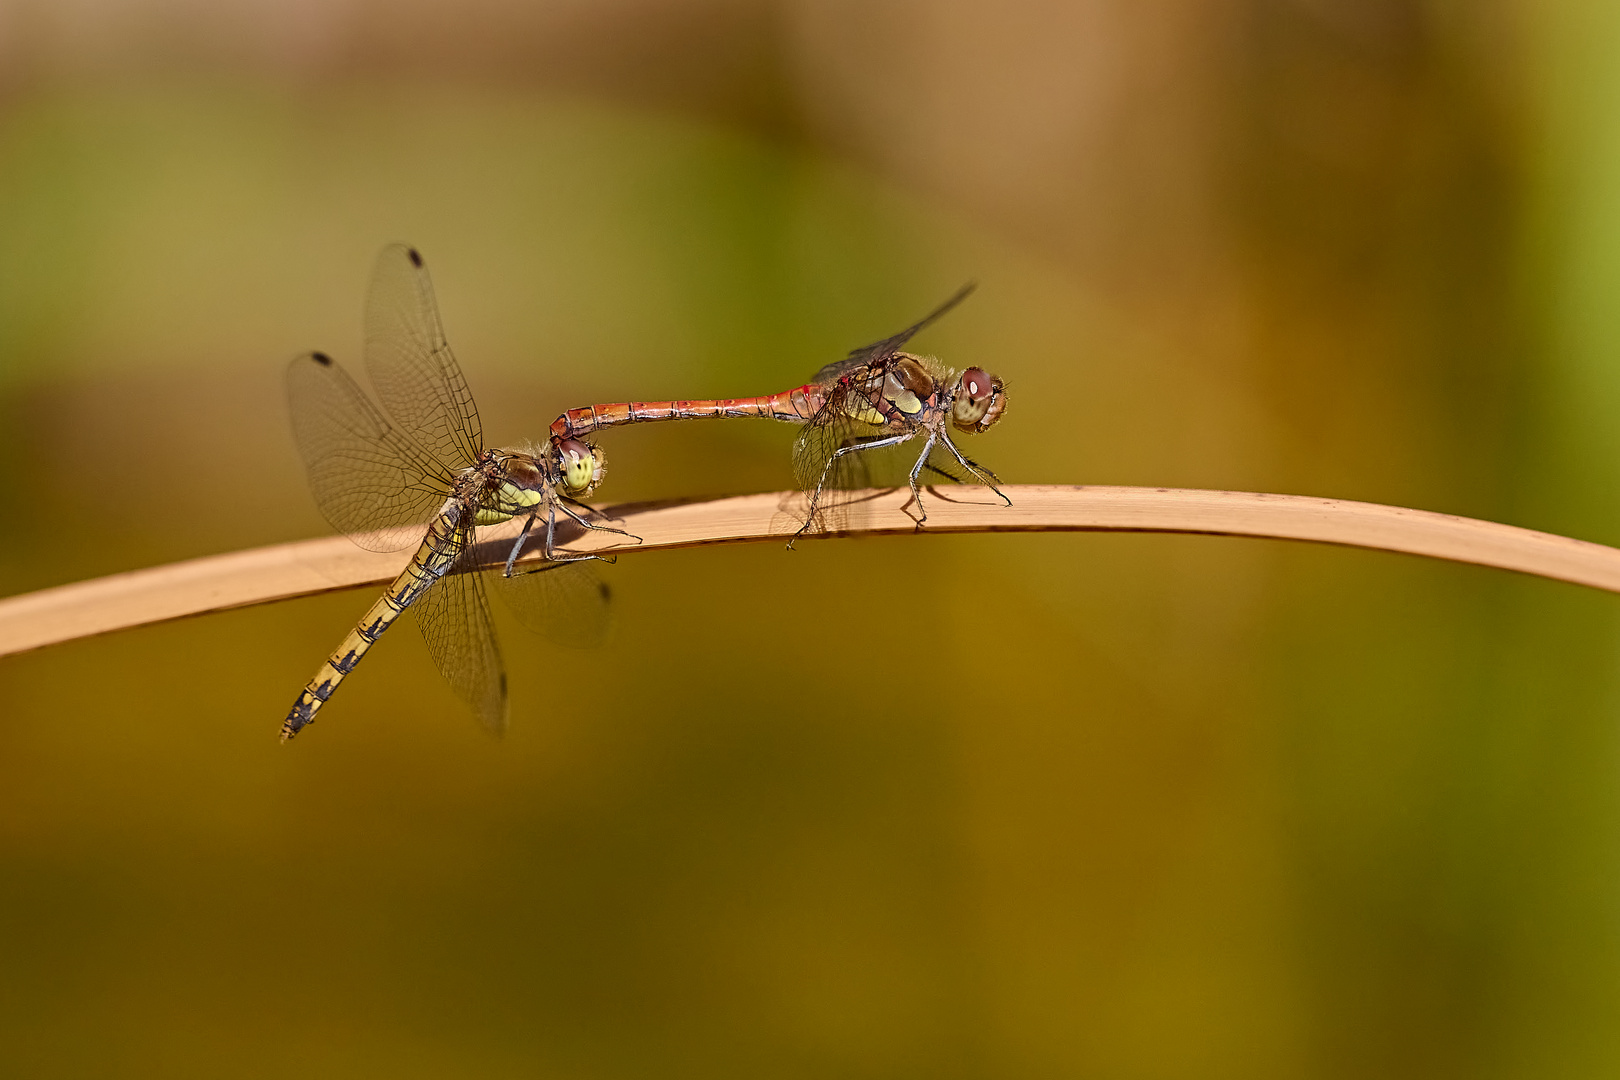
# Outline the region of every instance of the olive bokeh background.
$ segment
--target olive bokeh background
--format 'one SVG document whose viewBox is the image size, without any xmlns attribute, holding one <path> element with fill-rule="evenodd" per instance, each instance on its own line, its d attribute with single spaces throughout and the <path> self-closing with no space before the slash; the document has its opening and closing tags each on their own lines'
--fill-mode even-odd
<svg viewBox="0 0 1620 1080">
<path fill-rule="evenodd" d="M 282 748 L 275 731 L 302 683 L 372 599 L 355 591 L 149 628 L 0 660 L 0 1074 L 47 1076 L 1595 1077 L 1620 1067 L 1620 600 L 1573 586 L 1377 553 L 1214 538 L 1075 535 L 926 537 L 639 554 L 610 567 L 618 627 L 603 650 L 555 650 L 497 610 L 514 696 L 511 734 L 488 739 L 434 674 L 413 628 L 391 632 L 306 736 Z M 493 446 L 537 439 L 558 411 L 595 400 L 768 393 L 911 321 L 971 277 L 981 290 L 917 346 L 1008 380 L 1007 419 L 971 449 L 1009 481 L 1241 488 L 1392 502 L 1620 542 L 1620 11 L 1597 1 L 1021 0 L 625 0 L 430 4 L 10 0 L 0 18 L 0 594 L 324 532 L 291 444 L 280 382 L 289 357 L 319 347 L 360 370 L 360 309 L 371 259 L 390 240 L 421 247 Z M 788 487 L 790 428 L 738 422 L 608 432 L 608 502 Z"/>
</svg>

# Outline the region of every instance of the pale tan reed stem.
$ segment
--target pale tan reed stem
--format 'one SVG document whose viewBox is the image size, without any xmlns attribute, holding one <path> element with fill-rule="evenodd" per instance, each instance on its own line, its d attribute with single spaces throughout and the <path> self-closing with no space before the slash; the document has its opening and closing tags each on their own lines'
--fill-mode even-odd
<svg viewBox="0 0 1620 1080">
<path fill-rule="evenodd" d="M 939 488 L 929 493 L 927 528 L 917 530 L 907 491 L 872 491 L 851 511 L 844 535 L 969 532 L 1120 531 L 1191 533 L 1313 541 L 1380 549 L 1495 567 L 1620 592 L 1620 549 L 1485 521 L 1404 508 L 1315 497 L 1203 490 L 1032 485 L 1004 487 L 1014 504 L 1007 508 L 981 488 Z M 363 550 L 344 537 L 330 537 L 242 551 L 109 576 L 0 600 L 0 656 L 69 640 L 199 614 L 391 581 L 407 563 L 411 551 L 380 554 Z M 792 493 L 768 493 L 690 502 L 642 504 L 605 508 L 627 530 L 644 538 L 640 545 L 621 546 L 616 537 L 592 533 L 585 546 L 625 553 L 723 543 L 783 541 L 794 526 Z M 500 562 L 505 548 L 496 540 L 488 544 L 489 562 Z"/>
</svg>

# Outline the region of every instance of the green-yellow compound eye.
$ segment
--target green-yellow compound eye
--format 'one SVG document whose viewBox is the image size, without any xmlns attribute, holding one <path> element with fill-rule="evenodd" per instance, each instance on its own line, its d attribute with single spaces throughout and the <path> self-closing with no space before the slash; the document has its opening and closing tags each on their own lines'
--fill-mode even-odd
<svg viewBox="0 0 1620 1080">
<path fill-rule="evenodd" d="M 556 447 L 562 485 L 570 496 L 579 496 L 589 493 L 594 486 L 600 474 L 598 459 L 592 448 L 580 440 L 568 439 L 559 442 Z"/>
</svg>

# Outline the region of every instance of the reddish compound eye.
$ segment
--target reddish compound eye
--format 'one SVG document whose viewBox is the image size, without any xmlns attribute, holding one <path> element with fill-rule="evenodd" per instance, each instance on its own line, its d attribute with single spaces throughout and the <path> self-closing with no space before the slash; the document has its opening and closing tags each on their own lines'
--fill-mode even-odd
<svg viewBox="0 0 1620 1080">
<path fill-rule="evenodd" d="M 954 425 L 961 430 L 970 432 L 981 430 L 988 426 L 987 417 L 998 394 L 999 387 L 995 380 L 981 368 L 973 367 L 964 371 L 959 378 L 952 401 L 951 417 Z"/>
</svg>

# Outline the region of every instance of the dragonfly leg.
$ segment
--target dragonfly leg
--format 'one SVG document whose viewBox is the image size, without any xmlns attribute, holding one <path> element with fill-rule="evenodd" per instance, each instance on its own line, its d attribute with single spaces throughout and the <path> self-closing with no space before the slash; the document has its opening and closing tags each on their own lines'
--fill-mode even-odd
<svg viewBox="0 0 1620 1080">
<path fill-rule="evenodd" d="M 503 577 L 513 577 L 513 566 L 527 540 L 529 533 L 533 526 L 536 517 L 536 513 L 531 513 L 515 542 L 504 566 Z"/>
<path fill-rule="evenodd" d="M 999 480 L 995 473 L 962 454 L 947 434 L 942 433 L 941 440 L 958 462 L 971 473 L 985 482 L 1004 502 L 1008 506 L 1012 505 L 1011 500 L 998 488 Z"/>
<path fill-rule="evenodd" d="M 616 556 L 603 556 L 587 553 L 558 555 L 547 560 L 543 564 L 524 569 L 520 569 L 510 576 L 519 577 L 546 571 L 555 565 L 561 565 L 584 561 L 601 561 L 610 565 L 616 563 Z"/>
<path fill-rule="evenodd" d="M 584 528 L 596 531 L 603 531 L 617 534 L 634 540 L 639 544 L 644 539 L 623 529 L 594 524 L 570 508 L 566 503 L 573 503 L 589 512 L 594 512 L 589 506 L 564 496 L 559 499 L 558 507 L 573 520 Z"/>
<path fill-rule="evenodd" d="M 928 440 L 908 477 L 910 487 L 919 516 L 917 522 L 919 527 L 926 521 L 927 515 L 922 503 L 918 479 L 919 475 L 926 464 L 933 447 L 939 439 L 939 435 L 931 430 Z"/>
<path fill-rule="evenodd" d="M 788 545 L 791 550 L 794 541 L 808 530 L 815 521 L 817 508 L 829 476 L 837 460 L 846 454 L 895 445 L 905 442 L 914 437 L 914 431 L 886 438 L 861 441 L 839 447 L 830 455 L 816 486 L 810 496 L 804 524 L 795 532 Z"/>
<path fill-rule="evenodd" d="M 508 577 L 519 576 L 544 570 L 544 566 L 513 573 L 514 563 L 526 542 L 538 515 L 538 510 L 530 515 L 514 545 L 505 565 L 503 576 Z M 554 516 L 548 514 L 547 525 L 547 562 L 564 563 L 593 559 L 611 563 L 616 560 L 592 554 L 575 554 L 559 556 L 552 547 L 551 542 L 554 535 Z"/>
<path fill-rule="evenodd" d="M 555 542 L 556 507 L 560 505 L 560 501 L 553 504 L 546 516 L 546 531 L 544 547 L 546 562 L 561 563 L 589 560 L 603 561 L 611 564 L 616 561 L 613 557 L 607 557 L 587 553 L 562 555 L 558 553 Z M 563 511 L 586 528 L 600 528 L 582 520 L 564 505 Z M 534 573 L 546 568 L 538 567 L 523 573 Z M 608 531 L 621 531 L 609 529 Z"/>
<path fill-rule="evenodd" d="M 570 513 L 571 517 L 585 527 L 592 530 L 612 532 L 642 542 L 642 538 L 628 531 L 608 526 L 596 525 L 577 515 Z M 587 516 L 592 515 L 600 516 L 607 520 L 617 520 L 608 518 L 595 508 L 566 495 L 559 495 L 560 503 L 569 503 L 583 511 Z M 567 506 L 563 506 L 564 511 L 569 512 Z"/>
</svg>

